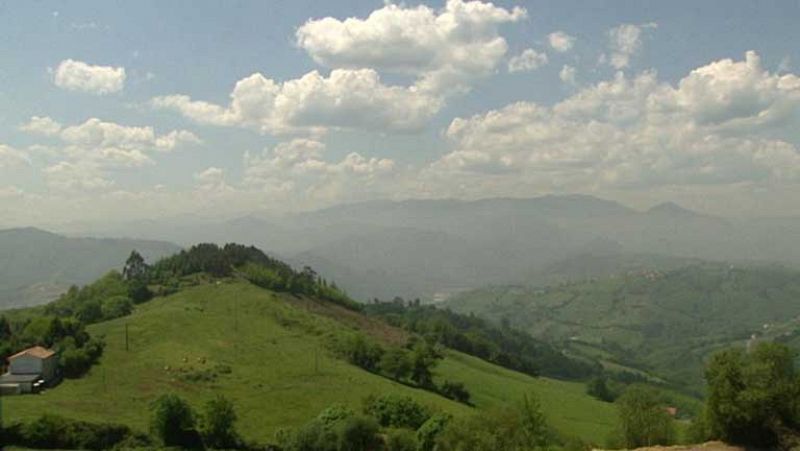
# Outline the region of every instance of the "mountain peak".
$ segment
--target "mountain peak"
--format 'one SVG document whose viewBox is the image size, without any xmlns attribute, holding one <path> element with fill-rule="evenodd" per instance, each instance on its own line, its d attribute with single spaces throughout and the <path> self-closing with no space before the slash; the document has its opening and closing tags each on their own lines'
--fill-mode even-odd
<svg viewBox="0 0 800 451">
<path fill-rule="evenodd" d="M 663 202 L 652 207 L 646 212 L 652 214 L 657 214 L 678 215 L 688 217 L 702 216 L 701 214 L 692 210 L 683 207 L 673 202 Z"/>
</svg>

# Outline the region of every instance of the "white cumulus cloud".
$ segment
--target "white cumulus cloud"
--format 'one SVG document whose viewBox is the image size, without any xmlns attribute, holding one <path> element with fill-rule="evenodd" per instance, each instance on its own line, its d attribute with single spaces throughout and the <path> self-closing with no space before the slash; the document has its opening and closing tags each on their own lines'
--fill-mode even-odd
<svg viewBox="0 0 800 451">
<path fill-rule="evenodd" d="M 524 50 L 521 54 L 515 56 L 510 59 L 508 65 L 508 71 L 512 73 L 526 71 L 531 71 L 548 64 L 548 58 L 546 54 L 542 52 L 538 52 L 533 49 L 529 48 Z"/>
<path fill-rule="evenodd" d="M 47 136 L 51 136 L 56 135 L 60 132 L 62 128 L 61 124 L 49 117 L 45 117 L 33 116 L 28 122 L 20 126 L 20 130 L 30 133 L 39 134 Z"/>
<path fill-rule="evenodd" d="M 154 165 L 153 153 L 172 151 L 181 146 L 202 144 L 202 142 L 196 135 L 186 130 L 174 130 L 159 136 L 151 126 L 128 126 L 93 118 L 77 125 L 65 126 L 51 118 L 34 116 L 22 129 L 30 133 L 59 137 L 61 142 L 60 146 L 46 149 L 46 153 L 58 160 L 43 169 L 43 173 L 49 186 L 56 190 L 95 190 L 109 188 L 115 184 L 110 178 L 110 171 Z"/>
<path fill-rule="evenodd" d="M 687 75 L 675 86 L 659 81 L 654 71 L 629 78 L 619 72 L 613 79 L 584 89 L 551 107 L 523 101 L 471 117 L 454 119 L 445 133 L 455 149 L 426 169 L 427 176 L 446 180 L 449 186 L 460 186 L 478 193 L 482 190 L 500 190 L 507 193 L 523 185 L 542 190 L 588 190 L 600 187 L 618 189 L 650 187 L 800 181 L 800 152 L 790 138 L 793 130 L 800 126 L 796 112 L 800 105 L 800 78 L 793 74 L 778 75 L 763 69 L 756 53 L 748 52 L 744 61 L 720 60 L 696 69 Z"/>
<path fill-rule="evenodd" d="M 554 50 L 558 52 L 563 53 L 568 51 L 572 49 L 575 43 L 576 38 L 562 31 L 558 31 L 551 33 L 547 36 L 550 47 Z"/>
<path fill-rule="evenodd" d="M 260 154 L 245 153 L 243 183 L 246 187 L 258 189 L 280 198 L 290 198 L 294 196 L 318 202 L 339 199 L 343 196 L 352 195 L 367 187 L 373 186 L 383 178 L 391 176 L 395 170 L 395 162 L 389 159 L 363 156 L 355 152 L 348 153 L 343 159 L 333 162 L 328 161 L 323 157 L 326 147 L 324 143 L 310 139 L 298 138 L 266 149 Z"/>
<path fill-rule="evenodd" d="M 561 81 L 567 84 L 572 85 L 576 85 L 576 68 L 570 65 L 564 65 L 559 73 L 559 77 Z"/>
<path fill-rule="evenodd" d="M 389 86 L 382 83 L 377 72 L 371 69 L 338 69 L 332 71 L 327 79 L 315 70 L 299 78 L 280 83 L 257 73 L 238 81 L 231 95 L 230 105 L 224 106 L 196 100 L 184 95 L 170 95 L 153 98 L 151 103 L 154 108 L 173 110 L 197 122 L 215 125 L 249 127 L 268 133 L 284 133 L 302 130 L 323 130 L 327 128 L 357 128 L 375 130 L 404 131 L 415 130 L 424 127 L 428 119 L 442 107 L 441 99 L 424 94 L 414 87 Z"/>
<path fill-rule="evenodd" d="M 640 52 L 643 46 L 643 34 L 646 30 L 658 28 L 656 23 L 648 23 L 640 25 L 630 24 L 622 24 L 608 31 L 609 47 L 610 54 L 607 58 L 608 64 L 617 69 L 622 69 L 628 67 L 633 56 Z"/>
<path fill-rule="evenodd" d="M 350 18 L 343 20 L 330 17 L 310 20 L 297 29 L 296 35 L 297 43 L 320 65 L 331 68 L 366 68 L 418 77 L 417 86 L 428 92 L 438 93 L 467 90 L 473 79 L 490 75 L 503 59 L 507 51 L 507 42 L 499 34 L 500 25 L 522 20 L 527 14 L 524 8 L 506 9 L 487 2 L 475 1 L 449 0 L 440 11 L 424 5 L 413 7 L 389 3 L 364 18 Z"/>
<path fill-rule="evenodd" d="M 91 65 L 81 61 L 69 59 L 62 61 L 55 70 L 53 82 L 60 88 L 73 91 L 82 91 L 98 95 L 102 95 L 119 92 L 124 88 L 126 77 L 126 72 L 124 67 L 118 67 Z"/>
<path fill-rule="evenodd" d="M 0 169 L 22 165 L 26 165 L 30 163 L 30 159 L 27 153 L 7 145 L 0 144 Z"/>
</svg>

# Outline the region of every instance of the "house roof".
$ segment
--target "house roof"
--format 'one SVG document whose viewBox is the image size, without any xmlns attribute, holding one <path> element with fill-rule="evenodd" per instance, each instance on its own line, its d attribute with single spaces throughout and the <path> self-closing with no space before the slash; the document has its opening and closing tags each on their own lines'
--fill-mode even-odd
<svg viewBox="0 0 800 451">
<path fill-rule="evenodd" d="M 10 361 L 23 356 L 30 356 L 38 358 L 43 359 L 49 358 L 55 354 L 55 352 L 49 349 L 39 346 L 35 346 L 19 352 L 9 357 L 8 360 Z"/>
</svg>

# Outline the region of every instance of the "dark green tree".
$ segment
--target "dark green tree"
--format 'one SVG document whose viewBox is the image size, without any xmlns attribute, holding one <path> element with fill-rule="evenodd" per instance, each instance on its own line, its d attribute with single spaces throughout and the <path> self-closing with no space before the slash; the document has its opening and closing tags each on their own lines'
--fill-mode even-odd
<svg viewBox="0 0 800 451">
<path fill-rule="evenodd" d="M 152 415 L 150 425 L 151 433 L 159 439 L 166 446 L 174 446 L 188 448 L 198 448 L 199 436 L 196 430 L 195 414 L 190 406 L 181 398 L 173 394 L 165 394 L 156 399 L 151 407 Z"/>
<path fill-rule="evenodd" d="M 633 385 L 627 389 L 621 397 L 616 400 L 620 418 L 620 439 L 625 447 L 632 448 L 660 445 L 671 445 L 675 439 L 675 431 L 673 421 L 655 390 L 645 386 Z"/>
<path fill-rule="evenodd" d="M 235 428 L 235 424 L 237 420 L 237 416 L 232 402 L 221 395 L 209 401 L 204 405 L 201 427 L 201 431 L 205 444 L 211 448 L 226 449 L 236 448 L 240 442 L 240 438 Z"/>
<path fill-rule="evenodd" d="M 411 363 L 407 351 L 401 348 L 393 347 L 384 353 L 380 361 L 380 370 L 396 380 L 401 380 L 407 378 L 411 371 Z"/>
<path fill-rule="evenodd" d="M 470 394 L 462 382 L 457 382 L 448 380 L 444 382 L 439 390 L 441 394 L 449 398 L 462 403 L 468 404 L 470 400 Z"/>
<path fill-rule="evenodd" d="M 423 341 L 419 341 L 414 346 L 411 352 L 411 378 L 415 383 L 421 387 L 433 387 L 432 369 L 436 364 L 440 356 L 431 345 Z"/>
<path fill-rule="evenodd" d="M 136 250 L 132 251 L 125 264 L 122 275 L 126 281 L 137 280 L 142 280 L 146 278 L 148 270 L 148 266 L 142 256 Z"/>
<path fill-rule="evenodd" d="M 447 426 L 452 419 L 451 415 L 444 413 L 437 414 L 434 414 L 417 429 L 417 439 L 419 451 L 433 451 L 435 447 L 437 437 Z"/>
<path fill-rule="evenodd" d="M 794 363 L 794 353 L 786 345 L 762 342 L 750 354 L 741 349 L 728 349 L 713 356 L 705 372 L 709 392 L 706 405 L 706 423 L 712 436 L 737 444 L 771 447 L 778 444 L 786 430 L 800 430 L 800 379 Z"/>
<path fill-rule="evenodd" d="M 591 379 L 587 384 L 587 394 L 605 402 L 613 402 L 615 398 L 614 395 L 608 387 L 607 378 L 600 376 Z"/>
<path fill-rule="evenodd" d="M 505 406 L 492 409 L 470 417 L 463 417 L 449 422 L 446 428 L 437 436 L 435 449 L 439 451 L 492 451 L 496 450 L 517 451 L 527 451 L 545 449 L 552 443 L 552 434 L 538 405 L 533 398 L 528 398 L 518 406 Z"/>
<path fill-rule="evenodd" d="M 340 422 L 336 428 L 336 432 L 338 444 L 337 451 L 363 451 L 377 448 L 379 442 L 377 435 L 379 427 L 374 418 L 363 416 L 352 416 Z"/>
</svg>

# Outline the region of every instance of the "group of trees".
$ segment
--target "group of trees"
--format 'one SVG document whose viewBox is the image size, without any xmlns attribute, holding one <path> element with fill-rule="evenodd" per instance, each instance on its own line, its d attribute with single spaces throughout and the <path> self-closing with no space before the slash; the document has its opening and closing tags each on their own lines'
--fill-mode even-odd
<svg viewBox="0 0 800 451">
<path fill-rule="evenodd" d="M 708 392 L 703 410 L 693 421 L 686 441 L 701 442 L 709 440 L 722 440 L 731 444 L 769 449 L 796 449 L 800 444 L 800 373 L 797 369 L 795 352 L 781 343 L 762 342 L 752 349 L 731 348 L 719 352 L 711 357 L 705 372 Z M 668 445 L 675 442 L 676 436 L 673 419 L 667 412 L 663 396 L 652 387 L 636 384 L 628 388 L 616 401 L 620 417 L 620 429 L 612 441 L 611 446 L 631 448 L 643 446 Z"/>
<path fill-rule="evenodd" d="M 277 436 L 278 446 L 285 451 L 338 451 L 361 450 L 411 451 L 494 451 L 498 450 L 527 451 L 546 449 L 558 443 L 558 439 L 549 426 L 535 398 L 526 396 L 517 405 L 508 405 L 470 416 L 454 418 L 448 414 L 433 411 L 408 397 L 397 395 L 386 395 L 379 397 L 369 397 L 365 400 L 363 412 L 359 414 L 344 406 L 336 405 L 325 410 L 310 422 L 296 430 L 282 430 Z M 380 435 L 381 427 L 385 433 Z"/>
<path fill-rule="evenodd" d="M 73 420 L 47 414 L 29 423 L 18 423 L 0 428 L 0 444 L 39 449 L 87 449 L 92 450 L 125 449 L 154 449 L 164 447 L 182 449 L 263 449 L 245 443 L 236 430 L 237 417 L 233 404 L 226 398 L 219 396 L 207 402 L 199 414 L 183 399 L 173 394 L 165 394 L 156 399 L 151 406 L 150 434 L 135 432 L 126 426 L 107 423 L 91 423 Z"/>
<path fill-rule="evenodd" d="M 676 442 L 676 432 L 673 419 L 667 410 L 667 406 L 659 394 L 654 388 L 641 385 L 632 385 L 616 400 L 619 414 L 619 428 L 612 440 L 612 444 L 616 447 L 633 448 L 660 445 L 670 445 Z"/>
<path fill-rule="evenodd" d="M 582 379 L 603 371 L 599 365 L 569 358 L 549 344 L 535 339 L 526 333 L 512 328 L 507 325 L 497 326 L 473 315 L 466 315 L 433 306 L 424 306 L 417 302 L 407 302 L 398 298 L 390 302 L 376 301 L 365 306 L 365 312 L 383 319 L 392 325 L 403 328 L 421 336 L 430 341 L 480 358 L 504 367 L 535 376 L 541 374 L 547 376 L 568 379 Z"/>
<path fill-rule="evenodd" d="M 797 369 L 795 352 L 783 344 L 762 342 L 750 351 L 736 348 L 725 350 L 713 356 L 708 365 L 705 374 L 708 386 L 708 394 L 703 415 L 696 424 L 694 432 L 697 438 L 717 438 L 731 443 L 764 447 L 783 447 L 800 446 L 800 373 Z"/>
<path fill-rule="evenodd" d="M 351 363 L 373 373 L 380 374 L 396 381 L 414 385 L 421 388 L 437 392 L 451 399 L 468 404 L 471 396 L 463 383 L 452 381 L 444 381 L 441 386 L 437 386 L 433 379 L 433 369 L 443 357 L 441 350 L 438 345 L 432 344 L 426 340 L 412 337 L 405 347 L 393 346 L 385 348 L 376 342 L 367 338 L 363 334 L 353 333 L 333 343 L 333 351 Z"/>
<path fill-rule="evenodd" d="M 162 259 L 143 271 L 143 277 L 151 284 L 174 289 L 178 286 L 180 278 L 201 273 L 206 273 L 213 277 L 224 277 L 240 275 L 257 285 L 272 290 L 313 296 L 339 304 L 352 309 L 359 309 L 360 305 L 348 297 L 346 293 L 333 283 L 329 283 L 309 267 L 304 267 L 301 271 L 297 271 L 287 264 L 276 259 L 271 258 L 255 247 L 229 243 L 222 247 L 209 243 L 196 245 L 173 256 Z"/>
<path fill-rule="evenodd" d="M 151 295 L 142 277 L 147 268 L 140 254 L 133 252 L 123 272 L 111 271 L 93 283 L 82 287 L 72 286 L 56 300 L 39 308 L 30 309 L 9 318 L 0 317 L 0 357 L 4 362 L 9 355 L 31 346 L 38 345 L 53 349 L 59 354 L 61 367 L 66 377 L 79 377 L 88 371 L 102 354 L 104 343 L 102 339 L 91 337 L 86 330 L 87 325 L 125 316 L 131 313 L 135 304 L 149 299 Z"/>
<path fill-rule="evenodd" d="M 46 414 L 29 423 L 23 424 L 18 423 L 0 428 L 0 443 L 4 445 L 22 447 L 32 449 L 73 449 L 106 450 L 116 448 L 125 449 L 120 445 L 124 443 L 135 444 L 149 444 L 147 435 L 134 433 L 128 426 L 106 423 L 93 423 L 68 419 L 52 415 Z"/>
<path fill-rule="evenodd" d="M 3 362 L 12 354 L 26 348 L 37 345 L 53 349 L 60 354 L 60 364 L 64 376 L 71 378 L 80 377 L 93 365 L 102 354 L 104 346 L 103 340 L 91 337 L 85 329 L 85 324 L 79 320 L 73 317 L 60 318 L 56 316 L 47 314 L 35 314 L 14 320 L 0 317 L 0 358 Z"/>
<path fill-rule="evenodd" d="M 236 430 L 235 424 L 238 419 L 233 405 L 227 398 L 220 396 L 208 401 L 204 406 L 202 412 L 198 415 L 188 403 L 176 395 L 172 394 L 166 394 L 156 399 L 152 405 L 152 413 L 150 427 L 150 433 L 166 447 L 194 448 L 235 449 L 246 448 L 244 442 Z"/>
</svg>

